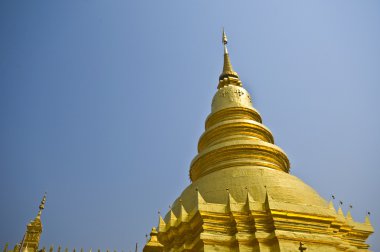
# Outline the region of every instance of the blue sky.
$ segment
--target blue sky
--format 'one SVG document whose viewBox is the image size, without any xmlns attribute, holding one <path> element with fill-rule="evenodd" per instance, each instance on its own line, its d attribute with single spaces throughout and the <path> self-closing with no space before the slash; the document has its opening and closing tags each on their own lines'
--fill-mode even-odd
<svg viewBox="0 0 380 252">
<path fill-rule="evenodd" d="M 333 194 L 344 203 L 343 208 L 346 213 L 349 204 L 353 205 L 352 214 L 355 220 L 363 221 L 366 211 L 372 211 L 371 220 L 376 230 L 380 227 L 379 177 L 380 109 L 380 2 L 375 0 L 358 1 L 192 1 L 71 1 L 0 1 L 0 201 L 3 206 L 0 211 L 0 247 L 6 242 L 14 243 L 20 240 L 27 224 L 36 215 L 43 192 L 49 192 L 46 207 L 42 217 L 44 228 L 41 245 L 55 244 L 70 248 L 133 250 L 136 241 L 141 248 L 152 226 L 157 224 L 157 210 L 167 213 L 168 207 L 189 183 L 188 170 L 207 117 L 222 65 L 223 52 L 220 33 L 224 25 L 229 37 L 229 50 L 234 68 L 239 74 L 244 86 L 252 94 L 254 105 L 261 113 L 265 124 L 273 132 L 276 142 L 288 155 L 292 163 L 291 173 L 301 178 L 327 199 Z M 380 251 L 380 235 L 376 232 L 370 240 L 373 251 Z"/>
</svg>

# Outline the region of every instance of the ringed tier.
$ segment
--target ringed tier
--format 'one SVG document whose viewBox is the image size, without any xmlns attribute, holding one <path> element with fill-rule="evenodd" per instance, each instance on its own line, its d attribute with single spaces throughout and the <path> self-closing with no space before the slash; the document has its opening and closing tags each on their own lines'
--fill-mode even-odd
<svg viewBox="0 0 380 252">
<path fill-rule="evenodd" d="M 228 78 L 221 80 L 226 83 L 220 87 L 213 98 L 212 107 L 212 111 L 206 121 L 206 130 L 199 140 L 198 147 L 198 155 L 192 160 L 190 171 L 190 179 L 194 181 L 207 174 L 223 169 L 232 167 L 253 166 L 259 166 L 274 169 L 285 172 L 289 172 L 290 164 L 288 159 L 284 151 L 274 144 L 274 140 L 271 131 L 263 125 L 260 114 L 253 108 L 250 94 L 242 86 L 233 84 L 227 84 L 229 80 Z"/>
</svg>

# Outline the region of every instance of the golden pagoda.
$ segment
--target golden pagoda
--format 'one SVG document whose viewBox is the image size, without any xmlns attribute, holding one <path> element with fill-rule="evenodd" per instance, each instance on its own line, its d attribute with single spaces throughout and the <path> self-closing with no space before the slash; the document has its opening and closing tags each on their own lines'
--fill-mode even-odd
<svg viewBox="0 0 380 252">
<path fill-rule="evenodd" d="M 328 203 L 315 190 L 293 175 L 289 174 L 290 162 L 285 152 L 274 144 L 274 139 L 270 130 L 262 124 L 261 114 L 253 107 L 250 94 L 244 89 L 237 73 L 233 70 L 227 49 L 227 38 L 223 30 L 224 58 L 223 71 L 219 78 L 218 89 L 212 100 L 211 111 L 205 122 L 205 131 L 198 141 L 198 153 L 191 163 L 190 168 L 191 183 L 174 202 L 164 218 L 159 216 L 158 228 L 153 228 L 143 252 L 184 251 L 235 251 L 286 252 L 305 251 L 309 252 L 356 251 L 369 251 L 369 245 L 365 242 L 374 230 L 367 215 L 364 223 L 357 222 L 352 219 L 350 212 L 345 216 L 341 208 L 336 211 L 332 202 Z"/>
<path fill-rule="evenodd" d="M 20 245 L 16 247 L 13 251 L 16 252 L 36 252 L 38 251 L 40 238 L 42 231 L 42 225 L 41 218 L 42 210 L 44 209 L 46 201 L 46 192 L 39 206 L 39 210 L 37 215 L 27 226 L 27 228 L 22 241 L 21 241 Z"/>
</svg>

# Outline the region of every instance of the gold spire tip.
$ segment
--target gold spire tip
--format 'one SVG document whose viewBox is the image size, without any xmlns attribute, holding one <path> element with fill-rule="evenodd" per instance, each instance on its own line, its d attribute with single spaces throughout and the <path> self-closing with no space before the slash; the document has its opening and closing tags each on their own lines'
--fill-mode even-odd
<svg viewBox="0 0 380 252">
<path fill-rule="evenodd" d="M 41 216 L 43 208 L 44 209 L 45 208 L 46 198 L 47 193 L 45 192 L 43 197 L 39 206 L 39 211 L 37 217 L 39 218 Z"/>
<path fill-rule="evenodd" d="M 225 78 L 232 77 L 238 79 L 239 77 L 237 73 L 233 70 L 230 60 L 227 48 L 227 46 L 228 40 L 224 29 L 223 27 L 222 37 L 222 41 L 224 48 L 224 60 L 223 69 L 222 73 L 219 78 L 220 81 L 224 79 Z M 242 84 L 238 83 L 236 84 L 239 86 Z M 218 87 L 219 89 L 219 86 Z"/>
<path fill-rule="evenodd" d="M 222 42 L 224 46 L 224 53 L 227 54 L 228 54 L 227 45 L 228 42 L 226 34 L 224 28 L 223 29 L 222 38 Z"/>
<path fill-rule="evenodd" d="M 46 197 L 47 193 L 45 192 L 40 204 L 39 209 L 42 210 L 43 210 L 46 202 Z"/>
<path fill-rule="evenodd" d="M 223 27 L 222 41 L 225 46 L 228 42 L 226 34 L 224 29 Z"/>
</svg>

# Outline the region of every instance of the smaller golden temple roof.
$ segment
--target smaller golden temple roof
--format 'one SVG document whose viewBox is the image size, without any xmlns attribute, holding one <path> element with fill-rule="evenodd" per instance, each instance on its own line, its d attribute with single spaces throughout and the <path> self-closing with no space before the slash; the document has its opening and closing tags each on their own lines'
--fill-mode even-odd
<svg viewBox="0 0 380 252">
<path fill-rule="evenodd" d="M 39 210 L 37 216 L 27 224 L 27 229 L 25 233 L 22 241 L 20 244 L 20 246 L 17 251 L 18 252 L 21 250 L 24 252 L 37 252 L 39 247 L 40 237 L 42 232 L 43 226 L 42 228 L 41 216 L 42 212 L 45 207 L 46 199 L 46 191 L 43 197 L 39 206 Z"/>
<path fill-rule="evenodd" d="M 143 250 L 143 252 L 145 251 L 149 251 L 153 252 L 157 251 L 157 252 L 162 250 L 163 246 L 158 240 L 157 233 L 158 235 L 158 233 L 155 227 L 153 227 L 150 234 L 150 237 Z"/>
</svg>

